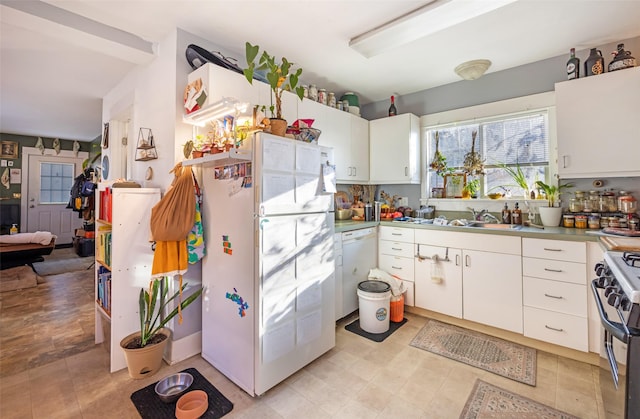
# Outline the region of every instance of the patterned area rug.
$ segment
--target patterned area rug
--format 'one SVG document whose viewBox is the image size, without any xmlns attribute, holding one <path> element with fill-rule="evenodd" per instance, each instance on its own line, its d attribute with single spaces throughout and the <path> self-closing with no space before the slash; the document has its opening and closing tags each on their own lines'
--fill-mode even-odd
<svg viewBox="0 0 640 419">
<path fill-rule="evenodd" d="M 532 386 L 536 385 L 536 353 L 535 349 L 466 329 L 434 320 L 430 320 L 419 332 L 409 345 L 441 355 Z"/>
<path fill-rule="evenodd" d="M 578 417 L 571 415 L 535 401 L 503 389 L 478 379 L 475 384 L 471 394 L 468 399 L 459 419 L 502 418 L 537 419 L 539 418 L 552 419 L 579 419 Z"/>
</svg>

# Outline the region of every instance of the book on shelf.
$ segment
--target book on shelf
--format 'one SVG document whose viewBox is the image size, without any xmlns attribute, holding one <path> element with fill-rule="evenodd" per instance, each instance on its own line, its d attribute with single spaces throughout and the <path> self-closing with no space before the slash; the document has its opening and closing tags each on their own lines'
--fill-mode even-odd
<svg viewBox="0 0 640 419">
<path fill-rule="evenodd" d="M 100 217 L 98 217 L 102 220 L 110 223 L 112 220 L 112 198 L 111 189 L 107 187 L 104 191 L 100 191 L 100 207 L 99 205 Z"/>
<path fill-rule="evenodd" d="M 102 307 L 105 312 L 110 315 L 111 311 L 111 272 L 107 268 L 103 266 L 98 266 L 97 283 L 97 300 L 98 304 Z"/>
</svg>

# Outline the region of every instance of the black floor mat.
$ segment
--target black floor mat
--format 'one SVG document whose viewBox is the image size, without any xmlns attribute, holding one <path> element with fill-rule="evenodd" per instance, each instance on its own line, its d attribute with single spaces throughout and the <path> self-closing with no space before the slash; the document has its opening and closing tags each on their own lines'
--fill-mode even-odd
<svg viewBox="0 0 640 419">
<path fill-rule="evenodd" d="M 405 317 L 401 322 L 389 322 L 389 329 L 387 332 L 381 333 L 376 334 L 367 332 L 361 329 L 360 325 L 359 318 L 353 322 L 345 326 L 345 329 L 349 331 L 369 339 L 376 342 L 382 342 L 389 336 L 393 333 L 405 323 L 408 321 Z"/>
<path fill-rule="evenodd" d="M 176 402 L 170 403 L 164 403 L 156 394 L 154 389 L 156 382 L 135 392 L 131 395 L 131 399 L 143 419 L 160 419 L 167 418 L 171 419 L 175 418 L 175 414 Z M 217 419 L 229 413 L 233 408 L 233 404 L 225 397 L 194 368 L 189 368 L 180 372 L 186 372 L 192 375 L 194 380 L 188 391 L 195 390 L 202 390 L 207 393 L 209 406 L 207 411 L 200 418 L 204 418 Z"/>
</svg>

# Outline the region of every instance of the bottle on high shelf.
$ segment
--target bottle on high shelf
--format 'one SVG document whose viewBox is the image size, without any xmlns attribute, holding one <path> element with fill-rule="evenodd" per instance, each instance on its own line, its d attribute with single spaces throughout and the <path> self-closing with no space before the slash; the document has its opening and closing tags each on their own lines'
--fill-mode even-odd
<svg viewBox="0 0 640 419">
<path fill-rule="evenodd" d="M 575 56 L 575 48 L 571 48 L 570 51 L 571 56 L 566 65 L 567 72 L 567 76 L 569 80 L 579 78 L 580 59 Z"/>
<path fill-rule="evenodd" d="M 393 116 L 397 115 L 397 110 L 395 104 L 394 96 L 391 96 L 391 104 L 388 111 L 388 116 Z"/>
</svg>

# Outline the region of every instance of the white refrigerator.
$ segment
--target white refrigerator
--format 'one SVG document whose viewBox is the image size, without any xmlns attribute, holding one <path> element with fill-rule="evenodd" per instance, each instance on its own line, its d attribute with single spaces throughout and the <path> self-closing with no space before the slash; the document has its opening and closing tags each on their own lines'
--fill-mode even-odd
<svg viewBox="0 0 640 419">
<path fill-rule="evenodd" d="M 326 163 L 327 151 L 316 145 L 260 133 L 246 142 L 252 156 L 246 160 L 227 159 L 203 167 L 203 216 L 208 253 L 203 260 L 203 284 L 206 288 L 203 300 L 202 325 L 202 357 L 253 397 L 262 394 L 335 346 L 334 229 L 333 194 L 322 192 L 322 165 Z"/>
</svg>

